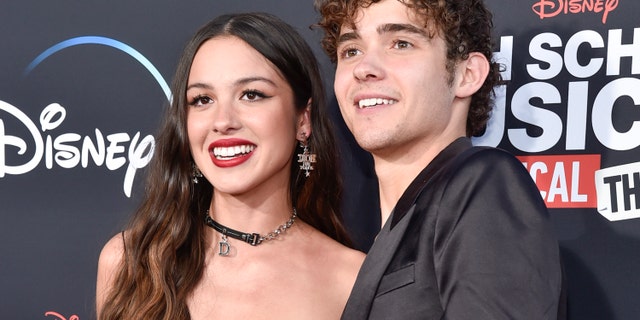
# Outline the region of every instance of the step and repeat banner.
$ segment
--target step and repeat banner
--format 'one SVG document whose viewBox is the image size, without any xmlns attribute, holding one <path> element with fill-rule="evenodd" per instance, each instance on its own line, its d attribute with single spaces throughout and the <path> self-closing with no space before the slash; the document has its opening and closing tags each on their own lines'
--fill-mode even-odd
<svg viewBox="0 0 640 320">
<path fill-rule="evenodd" d="M 168 87 L 183 44 L 197 28 L 218 14 L 243 11 L 264 11 L 276 14 L 299 30 L 315 50 L 321 62 L 340 145 L 345 188 L 345 218 L 359 249 L 368 250 L 379 227 L 377 183 L 369 155 L 358 148 L 341 119 L 331 90 L 334 67 L 319 48 L 320 31 L 308 28 L 316 19 L 311 0 L 70 1 L 12 0 L 0 2 L 0 225 L 0 319 L 94 320 L 95 278 L 98 255 L 104 243 L 122 228 L 140 200 L 144 173 L 155 145 L 154 134 L 169 97 Z M 485 134 L 474 139 L 475 144 L 503 147 L 516 155 L 531 174 L 548 206 L 561 248 L 568 285 L 570 319 L 636 319 L 640 313 L 640 89 L 640 2 L 633 0 L 487 0 L 495 15 L 496 55 L 504 67 L 503 76 L 509 82 L 498 90 L 495 113 Z"/>
</svg>

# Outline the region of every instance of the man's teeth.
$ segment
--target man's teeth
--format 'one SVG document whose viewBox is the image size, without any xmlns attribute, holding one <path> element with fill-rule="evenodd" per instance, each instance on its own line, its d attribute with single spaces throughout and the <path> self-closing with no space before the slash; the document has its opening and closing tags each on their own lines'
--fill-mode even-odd
<svg viewBox="0 0 640 320">
<path fill-rule="evenodd" d="M 245 154 L 252 152 L 255 148 L 255 146 L 249 145 L 240 145 L 242 146 L 222 147 L 215 147 L 213 150 L 214 156 L 217 158 L 229 158 Z"/>
<path fill-rule="evenodd" d="M 368 99 L 363 99 L 358 102 L 359 106 L 359 108 L 363 108 L 370 107 L 377 105 L 386 105 L 393 104 L 397 101 L 394 100 L 378 98 L 370 98 Z"/>
</svg>

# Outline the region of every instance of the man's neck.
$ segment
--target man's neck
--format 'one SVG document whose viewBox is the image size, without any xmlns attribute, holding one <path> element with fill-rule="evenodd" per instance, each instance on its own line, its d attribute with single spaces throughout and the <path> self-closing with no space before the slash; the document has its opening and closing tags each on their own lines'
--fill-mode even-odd
<svg viewBox="0 0 640 320">
<path fill-rule="evenodd" d="M 424 161 L 418 161 L 407 163 L 390 162 L 374 156 L 375 169 L 379 184 L 379 189 L 381 216 L 381 226 L 383 226 L 400 198 L 405 191 L 418 174 L 428 165 L 433 158 L 425 159 L 420 159 Z"/>
<path fill-rule="evenodd" d="M 437 143 L 432 143 L 427 146 L 418 147 L 409 152 L 404 153 L 398 157 L 384 157 L 379 154 L 373 154 L 375 171 L 378 178 L 381 215 L 381 226 L 384 226 L 392 211 L 402 195 L 417 176 L 439 153 L 458 137 L 454 135 L 448 139 L 442 139 Z"/>
<path fill-rule="evenodd" d="M 385 174 L 378 174 L 381 220 L 381 225 L 383 227 L 400 197 L 408 185 L 403 179 L 393 179 L 392 176 L 399 176 L 407 172 L 401 172 L 397 174 L 393 174 L 390 172 L 397 172 L 396 168 L 390 168 L 387 170 L 380 170 L 376 169 L 376 171 L 386 171 Z"/>
</svg>

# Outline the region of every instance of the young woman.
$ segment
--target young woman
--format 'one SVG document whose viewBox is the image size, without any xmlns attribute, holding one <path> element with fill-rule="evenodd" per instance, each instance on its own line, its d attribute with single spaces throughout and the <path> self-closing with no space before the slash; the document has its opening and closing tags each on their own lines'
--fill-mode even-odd
<svg viewBox="0 0 640 320">
<path fill-rule="evenodd" d="M 293 28 L 274 16 L 262 13 L 221 15 L 201 28 L 188 43 L 179 62 L 172 88 L 173 100 L 158 138 L 145 198 L 127 230 L 115 236 L 105 245 L 99 260 L 97 283 L 97 310 L 99 319 L 258 319 L 274 317 L 281 319 L 339 319 L 365 254 L 350 248 L 339 214 L 340 187 L 333 140 L 324 103 L 324 92 L 316 60 L 307 44 Z"/>
</svg>

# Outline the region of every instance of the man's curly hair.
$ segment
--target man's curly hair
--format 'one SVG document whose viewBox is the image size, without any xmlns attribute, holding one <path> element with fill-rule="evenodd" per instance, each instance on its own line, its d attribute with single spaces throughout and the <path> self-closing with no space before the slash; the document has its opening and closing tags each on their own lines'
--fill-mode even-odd
<svg viewBox="0 0 640 320">
<path fill-rule="evenodd" d="M 490 63 L 490 68 L 488 76 L 481 88 L 473 95 L 467 120 L 466 131 L 467 136 L 474 136 L 481 135 L 484 131 L 492 109 L 494 96 L 494 87 L 502 83 L 499 64 L 492 59 L 493 45 L 491 33 L 493 26 L 491 13 L 485 6 L 482 0 L 397 0 L 413 10 L 417 17 L 421 17 L 432 35 L 441 35 L 447 45 L 447 69 L 452 75 L 456 62 L 467 59 L 470 52 L 478 52 L 484 55 Z M 347 25 L 355 29 L 355 15 L 360 8 L 365 8 L 381 0 L 316 0 L 314 6 L 321 16 L 317 25 L 325 31 L 321 44 L 333 63 L 337 61 L 336 47 L 342 25 Z"/>
</svg>

